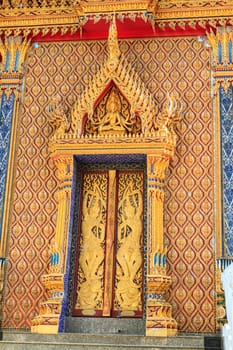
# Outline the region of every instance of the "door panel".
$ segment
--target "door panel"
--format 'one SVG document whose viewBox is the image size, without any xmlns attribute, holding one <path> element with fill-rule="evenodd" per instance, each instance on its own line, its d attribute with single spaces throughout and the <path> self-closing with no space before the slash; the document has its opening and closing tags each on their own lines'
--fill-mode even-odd
<svg viewBox="0 0 233 350">
<path fill-rule="evenodd" d="M 143 171 L 122 171 L 111 170 L 96 172 L 87 171 L 83 173 L 82 190 L 82 216 L 80 227 L 78 254 L 78 263 L 76 276 L 77 282 L 77 291 L 75 299 L 74 315 L 91 316 L 123 316 L 137 317 L 142 315 L 143 263 Z"/>
<path fill-rule="evenodd" d="M 116 314 L 120 311 L 121 316 L 134 316 L 138 313 L 142 312 L 143 258 L 143 190 L 143 172 L 122 172 L 119 173 L 118 184 L 118 199 L 117 222 L 117 245 L 116 260 L 115 289 L 114 312 Z"/>
<path fill-rule="evenodd" d="M 78 291 L 75 309 L 82 310 L 82 314 L 85 315 L 85 309 L 87 315 L 95 314 L 95 311 L 102 310 L 104 293 L 103 289 L 105 265 L 104 267 L 105 251 L 106 229 L 107 199 L 108 177 L 107 172 L 99 173 L 86 172 L 83 176 L 82 201 L 82 215 L 79 245 L 79 251 L 78 272 L 77 276 L 78 280 Z"/>
</svg>

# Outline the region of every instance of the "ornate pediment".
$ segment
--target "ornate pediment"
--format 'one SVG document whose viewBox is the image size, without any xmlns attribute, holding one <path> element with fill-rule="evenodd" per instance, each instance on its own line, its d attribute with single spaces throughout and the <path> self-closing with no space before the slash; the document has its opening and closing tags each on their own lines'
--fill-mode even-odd
<svg viewBox="0 0 233 350">
<path fill-rule="evenodd" d="M 174 129 L 174 125 L 180 120 L 181 104 L 176 100 L 168 95 L 167 103 L 160 112 L 151 93 L 136 71 L 127 60 L 121 52 L 118 44 L 116 23 L 114 18 L 110 26 L 108 42 L 108 49 L 109 53 L 106 60 L 78 98 L 67 114 L 62 110 L 62 98 L 53 100 L 49 109 L 49 121 L 54 129 L 54 133 L 50 140 L 50 147 L 51 151 L 66 149 L 76 144 L 75 149 L 80 150 L 91 144 L 94 150 L 100 149 L 105 144 L 111 144 L 112 149 L 115 147 L 120 149 L 124 143 L 132 147 L 136 143 L 142 145 L 146 143 L 148 149 L 152 146 L 162 145 L 168 148 L 172 156 L 176 142 L 176 135 Z M 141 145 L 143 153 L 144 146 Z"/>
<path fill-rule="evenodd" d="M 157 129 L 155 117 L 158 112 L 156 106 L 150 93 L 143 81 L 140 78 L 138 74 L 120 52 L 117 39 L 117 34 L 115 21 L 114 20 L 110 28 L 108 42 L 109 54 L 108 58 L 86 88 L 83 94 L 79 96 L 76 102 L 73 106 L 68 117 L 71 123 L 71 128 L 75 135 L 81 136 L 83 133 L 83 120 L 85 115 L 89 117 L 93 115 L 96 102 L 106 89 L 113 84 L 114 84 L 125 97 L 130 104 L 132 112 L 140 115 L 142 127 L 143 131 L 148 130 Z"/>
<path fill-rule="evenodd" d="M 66 116 L 58 105 L 53 104 L 50 109 L 50 122 L 56 128 L 52 140 L 53 142 L 63 138 L 76 139 L 87 135 L 91 136 L 103 136 L 109 134 L 122 136 L 125 132 L 127 136 L 135 134 L 145 135 L 160 134 L 164 137 L 174 137 L 173 125 L 178 121 L 179 110 L 177 101 L 169 97 L 168 102 L 163 111 L 159 112 L 153 98 L 145 84 L 135 70 L 120 51 L 117 38 L 117 32 L 116 23 L 114 17 L 109 31 L 108 46 L 109 53 L 108 58 L 79 97 Z M 104 112 L 100 113 L 96 113 L 96 106 L 107 92 L 108 95 L 105 102 Z M 128 104 L 127 116 L 122 112 L 123 106 Z"/>
</svg>

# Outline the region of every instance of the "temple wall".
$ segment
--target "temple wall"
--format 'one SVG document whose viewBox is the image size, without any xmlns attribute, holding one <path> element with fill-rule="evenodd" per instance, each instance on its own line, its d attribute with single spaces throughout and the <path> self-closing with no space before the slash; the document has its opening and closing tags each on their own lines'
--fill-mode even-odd
<svg viewBox="0 0 233 350">
<path fill-rule="evenodd" d="M 210 93 L 210 71 L 209 52 L 199 44 L 195 38 L 162 38 L 158 39 L 128 40 L 120 42 L 121 50 L 138 72 L 153 94 L 159 106 L 163 104 L 168 92 L 180 97 L 183 102 L 184 117 L 178 128 L 178 143 L 176 154 L 167 174 L 167 184 L 165 204 L 165 232 L 168 249 L 168 274 L 172 276 L 173 282 L 169 299 L 173 306 L 173 314 L 178 323 L 179 331 L 194 332 L 213 332 L 215 328 L 214 271 L 215 259 L 214 255 L 213 190 L 213 117 Z M 9 258 L 5 299 L 3 328 L 29 328 L 31 318 L 38 313 L 39 301 L 45 297 L 40 279 L 42 274 L 47 270 L 49 258 L 48 249 L 54 234 L 56 215 L 56 198 L 57 180 L 53 163 L 49 160 L 48 139 L 52 131 L 48 123 L 46 111 L 53 95 L 61 95 L 66 108 L 70 107 L 106 56 L 106 42 L 88 42 L 44 43 L 29 57 L 28 70 L 26 77 L 24 105 L 21 116 L 16 176 L 11 235 L 9 242 Z"/>
</svg>

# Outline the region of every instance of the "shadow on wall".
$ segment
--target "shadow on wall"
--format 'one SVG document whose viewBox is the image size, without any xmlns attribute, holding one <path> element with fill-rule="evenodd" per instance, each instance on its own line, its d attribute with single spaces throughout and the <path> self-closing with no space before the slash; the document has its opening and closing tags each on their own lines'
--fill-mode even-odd
<svg viewBox="0 0 233 350">
<path fill-rule="evenodd" d="M 204 349 L 207 350 L 223 350 L 221 338 L 220 336 L 205 336 L 204 339 Z"/>
</svg>

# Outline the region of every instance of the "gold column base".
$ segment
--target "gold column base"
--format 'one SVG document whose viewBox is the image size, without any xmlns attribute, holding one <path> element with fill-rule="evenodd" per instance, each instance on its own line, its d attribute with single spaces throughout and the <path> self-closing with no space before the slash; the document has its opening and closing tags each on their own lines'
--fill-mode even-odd
<svg viewBox="0 0 233 350">
<path fill-rule="evenodd" d="M 35 317 L 32 321 L 31 330 L 32 333 L 49 334 L 58 334 L 59 320 L 60 315 L 49 314 L 45 314 L 43 315 L 39 315 Z"/>
<path fill-rule="evenodd" d="M 177 322 L 172 317 L 172 307 L 169 303 L 162 301 L 156 301 L 148 299 L 147 309 L 146 330 L 146 335 L 149 336 L 176 336 L 178 332 L 177 329 Z"/>
<path fill-rule="evenodd" d="M 156 328 L 146 328 L 146 336 L 161 337 L 166 337 L 177 336 L 178 332 L 177 329 L 173 329 L 161 328 L 162 329 Z"/>
<path fill-rule="evenodd" d="M 47 334 L 58 334 L 58 324 L 56 325 L 48 325 L 40 324 L 42 325 L 31 326 L 31 331 L 32 333 Z"/>
<path fill-rule="evenodd" d="M 61 300 L 59 301 L 43 302 L 40 307 L 39 314 L 32 319 L 31 324 L 31 331 L 32 333 L 53 334 L 57 334 L 58 332 L 60 315 L 61 307 Z M 44 312 L 45 308 L 47 308 L 46 312 L 47 311 L 52 310 L 48 313 Z"/>
<path fill-rule="evenodd" d="M 162 337 L 175 336 L 178 334 L 177 327 L 177 322 L 172 317 L 172 308 L 171 304 L 165 301 L 165 294 L 169 288 L 171 283 L 171 278 L 168 276 L 160 274 L 161 275 L 149 275 L 147 279 L 147 289 L 148 293 L 147 304 L 146 329 L 146 336 L 155 336 Z"/>
<path fill-rule="evenodd" d="M 39 310 L 39 314 L 32 319 L 31 324 L 31 332 L 35 333 L 50 334 L 57 334 L 59 327 L 59 321 L 61 313 L 63 296 L 64 290 L 64 275 L 60 273 L 50 273 L 42 276 L 42 281 L 48 292 L 49 298 L 46 300 L 40 303 Z"/>
</svg>

